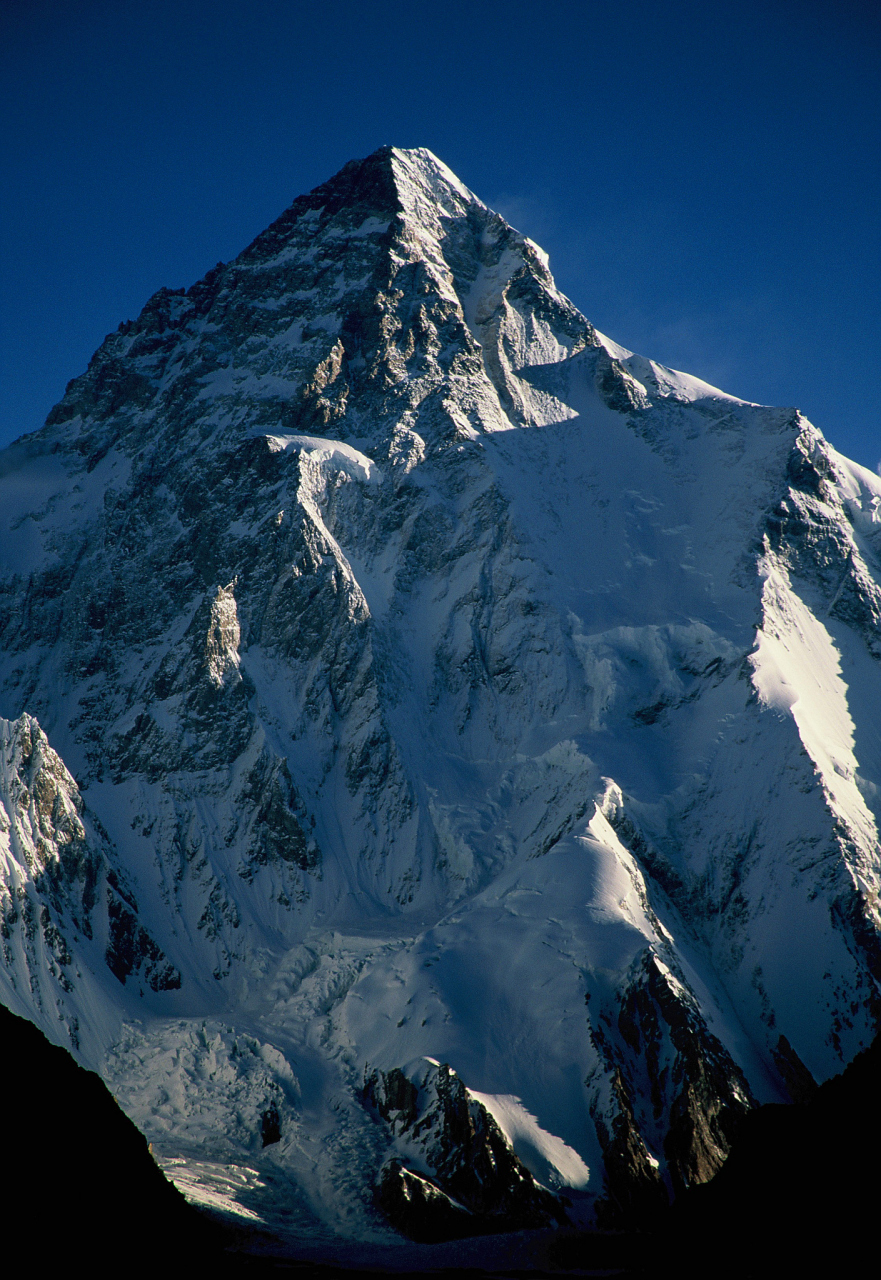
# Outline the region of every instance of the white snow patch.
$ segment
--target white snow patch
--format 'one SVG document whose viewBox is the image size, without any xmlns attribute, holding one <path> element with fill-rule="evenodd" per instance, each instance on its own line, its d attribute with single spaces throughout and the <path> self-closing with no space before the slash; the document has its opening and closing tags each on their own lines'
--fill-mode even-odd
<svg viewBox="0 0 881 1280">
<path fill-rule="evenodd" d="M 482 1093 L 469 1089 L 468 1094 L 484 1106 L 499 1126 L 517 1156 L 539 1182 L 550 1188 L 568 1187 L 577 1190 L 586 1190 L 590 1180 L 590 1171 L 578 1153 L 561 1139 L 545 1131 L 517 1096 L 511 1095 Z"/>
<path fill-rule="evenodd" d="M 355 480 L 373 484 L 379 483 L 382 478 L 381 471 L 371 459 L 351 446 L 342 442 L 305 435 L 286 435 L 265 435 L 275 453 L 291 449 L 304 451 L 318 463 L 331 462 Z"/>
<path fill-rule="evenodd" d="M 878 838 L 874 822 L 855 780 L 858 765 L 854 752 L 855 726 L 848 706 L 849 688 L 842 678 L 840 654 L 826 626 L 795 593 L 784 571 L 769 558 L 765 563 L 763 597 L 764 615 L 762 628 L 757 634 L 757 647 L 751 658 L 754 685 L 763 703 L 793 717 L 804 746 L 819 772 L 838 812 L 863 834 L 872 848 Z"/>
<path fill-rule="evenodd" d="M 166 1176 L 190 1202 L 203 1208 L 252 1222 L 260 1223 L 264 1220 L 258 1214 L 241 1203 L 238 1197 L 246 1192 L 266 1187 L 256 1170 L 235 1164 L 160 1157 L 158 1162 Z"/>
</svg>

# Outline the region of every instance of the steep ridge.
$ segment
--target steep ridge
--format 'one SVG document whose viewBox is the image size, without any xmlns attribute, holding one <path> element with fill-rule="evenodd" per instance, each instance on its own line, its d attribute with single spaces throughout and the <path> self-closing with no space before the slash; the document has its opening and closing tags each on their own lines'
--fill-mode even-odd
<svg viewBox="0 0 881 1280">
<path fill-rule="evenodd" d="M 161 291 L 101 347 L 41 429 L 0 455 L 0 603 L 4 900 L 2 1000 L 102 1073 L 179 1183 L 198 1199 L 222 1198 L 288 1236 L 307 1226 L 323 1250 L 335 1239 L 387 1240 L 381 1211 L 420 1181 L 422 1239 L 462 1233 L 462 1202 L 451 1206 L 449 1141 L 404 1144 L 379 1082 L 425 1080 L 428 1062 L 461 1090 L 456 1125 L 500 1132 L 512 1155 L 495 1200 L 530 1181 L 574 1221 L 630 1221 L 674 1191 L 713 1176 L 747 1110 L 829 1077 L 871 1040 L 879 1020 L 879 660 L 881 480 L 839 456 L 796 410 L 756 407 L 624 350 L 598 333 L 555 288 L 543 252 L 483 205 L 429 152 L 384 148 L 299 200 L 246 250 L 187 291 Z"/>
</svg>

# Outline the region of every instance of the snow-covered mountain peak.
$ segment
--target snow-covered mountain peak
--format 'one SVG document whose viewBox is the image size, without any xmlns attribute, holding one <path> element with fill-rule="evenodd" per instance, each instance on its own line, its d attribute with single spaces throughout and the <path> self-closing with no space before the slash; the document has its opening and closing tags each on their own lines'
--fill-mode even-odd
<svg viewBox="0 0 881 1280">
<path fill-rule="evenodd" d="M 405 476 L 424 454 L 485 433 L 549 421 L 562 413 L 555 397 L 519 375 L 521 367 L 548 364 L 596 342 L 591 327 L 556 289 L 539 250 L 467 191 L 429 152 L 386 149 L 346 166 L 331 180 L 297 200 L 234 261 L 216 267 L 188 291 L 159 290 L 138 318 L 107 338 L 84 375 L 72 382 L 45 427 L 46 446 L 85 457 L 89 468 L 113 446 L 142 459 L 158 446 L 163 460 L 231 447 L 258 434 L 343 435 L 362 442 L 369 456 L 392 463 Z M 424 429 L 414 434 L 411 418 L 418 412 Z"/>
<path fill-rule="evenodd" d="M 424 148 L 406 149 L 390 148 L 390 159 L 402 201 L 410 211 L 415 211 L 420 192 L 429 197 L 447 213 L 459 216 L 469 206 L 485 208 L 483 204 L 434 153 Z"/>
<path fill-rule="evenodd" d="M 0 455 L 0 825 L 2 998 L 102 1070 L 183 1184 L 210 1200 L 239 1182 L 251 1213 L 276 1223 L 277 1186 L 297 1184 L 302 1230 L 375 1238 L 385 1219 L 411 1235 L 508 1229 L 516 1219 L 627 1221 L 720 1167 L 742 1113 L 758 1099 L 793 1096 L 849 1059 L 873 1035 L 881 1009 L 878 828 L 881 821 L 881 481 L 838 456 L 796 410 L 753 406 L 606 340 L 556 288 L 540 250 L 470 193 L 430 152 L 383 148 L 299 199 L 240 255 L 185 291 L 162 290 L 102 345 L 39 432 Z"/>
</svg>

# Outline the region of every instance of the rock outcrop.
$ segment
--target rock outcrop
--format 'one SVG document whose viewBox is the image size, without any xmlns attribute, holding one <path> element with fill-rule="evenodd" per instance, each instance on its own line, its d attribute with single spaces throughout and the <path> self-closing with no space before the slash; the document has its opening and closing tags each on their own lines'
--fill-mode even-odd
<svg viewBox="0 0 881 1280">
<path fill-rule="evenodd" d="M 363 1099 L 389 1127 L 395 1153 L 385 1160 L 376 1183 L 376 1203 L 391 1223 L 409 1237 L 423 1241 L 442 1240 L 485 1232 L 513 1231 L 566 1222 L 565 1208 L 560 1199 L 538 1184 L 516 1155 L 489 1111 L 471 1095 L 448 1065 L 425 1061 L 406 1074 L 397 1067 L 388 1072 L 373 1071 L 366 1080 Z"/>
</svg>

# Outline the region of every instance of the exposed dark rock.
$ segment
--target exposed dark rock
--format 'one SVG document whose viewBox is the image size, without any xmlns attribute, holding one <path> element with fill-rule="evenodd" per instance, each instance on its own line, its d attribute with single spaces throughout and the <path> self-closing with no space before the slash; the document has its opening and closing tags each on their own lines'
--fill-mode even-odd
<svg viewBox="0 0 881 1280">
<path fill-rule="evenodd" d="M 781 1034 L 776 1047 L 772 1052 L 776 1066 L 793 1102 L 798 1103 L 808 1102 L 816 1093 L 818 1085 L 808 1069 L 798 1056 L 785 1035 Z"/>
<path fill-rule="evenodd" d="M 181 985 L 181 976 L 149 934 L 116 891 L 107 886 L 107 904 L 109 927 L 109 938 L 105 954 L 106 966 L 123 985 L 129 976 L 140 973 L 151 989 L 156 992 L 178 989 Z"/>
<path fill-rule="evenodd" d="M 261 1138 L 263 1147 L 277 1143 L 281 1137 L 281 1120 L 276 1106 L 273 1102 L 261 1116 Z"/>
<path fill-rule="evenodd" d="M 384 1120 L 388 1122 L 394 1132 L 406 1130 L 412 1126 L 418 1115 L 419 1092 L 415 1084 L 398 1068 L 394 1068 L 387 1072 L 375 1071 L 366 1079 L 363 1096 L 366 1104 L 374 1108 Z"/>
<path fill-rule="evenodd" d="M 819 1278 L 869 1275 L 872 1269 L 879 1182 L 878 1151 L 881 1146 L 881 1118 L 876 1102 L 878 1081 L 881 1076 L 881 1037 L 837 1076 L 814 1088 L 805 1102 L 757 1106 L 743 1119 L 723 1168 L 709 1181 L 681 1192 L 670 1209 L 649 1211 L 626 1232 L 562 1235 L 551 1249 L 556 1266 L 566 1269 L 604 1268 L 617 1275 L 650 1280 L 703 1280 L 708 1274 L 729 1280 L 782 1280 L 789 1277 Z"/>
<path fill-rule="evenodd" d="M 648 400 L 643 390 L 617 360 L 602 350 L 597 353 L 595 369 L 595 380 L 598 391 L 609 408 L 622 413 L 626 413 L 646 407 Z"/>
<path fill-rule="evenodd" d="M 459 1077 L 445 1064 L 435 1065 L 425 1061 L 409 1078 L 400 1070 L 371 1072 L 365 1083 L 363 1097 L 389 1127 L 397 1153 L 382 1167 L 376 1186 L 376 1202 L 395 1227 L 415 1240 L 436 1240 L 549 1225 L 566 1221 L 565 1209 L 560 1199 L 539 1185 L 514 1152 L 488 1110 L 469 1094 Z"/>
<path fill-rule="evenodd" d="M 722 1165 L 745 1114 L 754 1104 L 747 1080 L 718 1039 L 709 1030 L 689 989 L 650 949 L 635 964 L 627 989 L 621 994 L 616 1021 L 591 1018 L 591 1037 L 605 1064 L 609 1083 L 593 1094 L 592 1113 L 606 1162 L 607 1190 L 598 1212 L 602 1224 L 617 1227 L 643 1222 L 684 1188 L 710 1179 Z"/>
<path fill-rule="evenodd" d="M 644 1057 L 655 1113 L 669 1108 L 664 1150 L 674 1190 L 709 1180 L 723 1164 L 733 1136 L 752 1103 L 752 1094 L 742 1071 L 705 1024 L 691 995 L 654 957 L 648 954 L 620 1010 L 619 1025 L 632 1050 Z M 666 1041 L 674 1053 L 670 1067 L 663 1061 Z"/>
<path fill-rule="evenodd" d="M 375 1203 L 391 1224 L 403 1234 L 418 1242 L 431 1243 L 479 1234 L 487 1229 L 480 1220 L 463 1206 L 457 1203 L 426 1177 L 407 1168 L 398 1159 L 392 1159 L 380 1172 L 375 1191 Z"/>
<path fill-rule="evenodd" d="M 610 1122 L 597 1112 L 594 1121 L 605 1159 L 607 1198 L 600 1202 L 597 1224 L 618 1227 L 622 1225 L 639 1226 L 668 1204 L 668 1194 L 656 1160 L 652 1160 L 635 1122 L 632 1105 L 619 1069 L 614 1067 L 612 1085 L 616 1106 Z"/>
<path fill-rule="evenodd" d="M 316 869 L 320 863 L 320 854 L 316 843 L 309 833 L 309 816 L 292 780 L 287 762 L 282 758 L 273 759 L 263 751 L 247 776 L 238 798 L 241 813 L 248 815 L 253 812 L 246 855 L 239 873 L 245 879 L 252 878 L 257 867 L 275 862 L 289 863 L 304 871 Z"/>
</svg>

